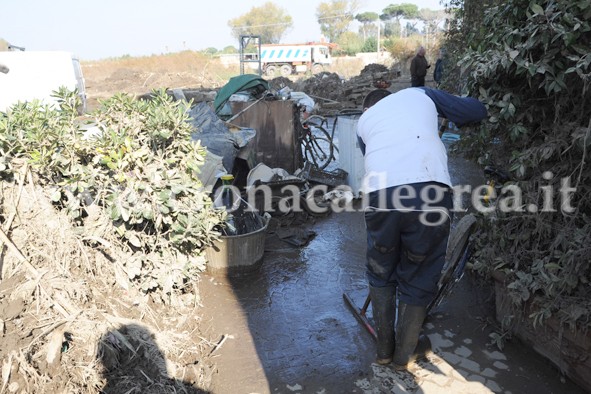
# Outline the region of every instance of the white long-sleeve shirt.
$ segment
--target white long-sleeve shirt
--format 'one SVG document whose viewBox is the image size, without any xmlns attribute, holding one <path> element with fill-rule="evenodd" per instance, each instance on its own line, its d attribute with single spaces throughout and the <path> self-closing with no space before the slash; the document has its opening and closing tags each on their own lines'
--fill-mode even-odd
<svg viewBox="0 0 591 394">
<path fill-rule="evenodd" d="M 399 185 L 433 181 L 452 186 L 448 170 L 446 149 L 438 134 L 438 114 L 434 103 L 421 88 L 408 88 L 392 94 L 382 99 L 363 113 L 358 122 L 357 133 L 365 145 L 365 175 L 362 189 L 366 193 L 377 190 Z"/>
</svg>

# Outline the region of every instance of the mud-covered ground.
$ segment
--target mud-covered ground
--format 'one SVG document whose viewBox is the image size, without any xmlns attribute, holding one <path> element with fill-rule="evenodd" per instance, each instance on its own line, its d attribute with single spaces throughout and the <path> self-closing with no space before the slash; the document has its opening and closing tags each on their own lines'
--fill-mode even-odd
<svg viewBox="0 0 591 394">
<path fill-rule="evenodd" d="M 216 354 L 217 373 L 213 376 L 212 392 L 219 394 L 249 393 L 268 394 L 280 393 L 323 394 L 357 393 L 362 394 L 412 393 L 429 394 L 488 394 L 497 393 L 584 394 L 583 390 L 564 377 L 558 369 L 518 340 L 507 336 L 500 342 L 493 340 L 501 330 L 495 316 L 495 292 L 493 283 L 482 279 L 469 270 L 450 295 L 429 313 L 424 330 L 432 342 L 433 353 L 413 366 L 411 372 L 396 372 L 389 366 L 375 364 L 375 343 L 370 335 L 356 319 L 344 299 L 345 294 L 361 309 L 368 293 L 365 272 L 365 234 L 363 212 L 354 210 L 306 220 L 292 214 L 276 219 L 277 223 L 268 231 L 261 270 L 245 275 L 230 276 L 206 275 L 201 286 L 204 302 L 204 319 L 217 332 L 223 333 L 227 341 Z M 454 184 L 480 185 L 483 180 L 478 166 L 460 157 L 451 157 L 450 171 Z M 284 240 L 284 225 L 295 226 L 308 242 L 298 247 Z M 366 314 L 371 321 L 371 304 Z"/>
</svg>

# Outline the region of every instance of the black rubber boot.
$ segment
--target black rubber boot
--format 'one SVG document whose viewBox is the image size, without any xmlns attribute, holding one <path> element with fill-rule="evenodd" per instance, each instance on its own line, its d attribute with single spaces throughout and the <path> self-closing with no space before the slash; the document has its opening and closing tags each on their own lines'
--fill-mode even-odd
<svg viewBox="0 0 591 394">
<path fill-rule="evenodd" d="M 376 362 L 381 365 L 392 363 L 395 345 L 395 336 L 394 323 L 396 306 L 395 301 L 396 288 L 392 286 L 388 287 L 374 287 L 369 285 L 373 316 L 375 329 L 377 336 L 377 357 Z"/>
<path fill-rule="evenodd" d="M 411 362 L 424 357 L 431 349 L 431 344 L 428 337 L 420 334 L 423 323 L 426 316 L 426 307 L 421 306 L 409 305 L 399 301 L 398 310 L 398 319 L 396 329 L 396 348 L 393 358 L 394 368 L 397 370 L 403 370 L 407 369 L 407 365 Z"/>
</svg>

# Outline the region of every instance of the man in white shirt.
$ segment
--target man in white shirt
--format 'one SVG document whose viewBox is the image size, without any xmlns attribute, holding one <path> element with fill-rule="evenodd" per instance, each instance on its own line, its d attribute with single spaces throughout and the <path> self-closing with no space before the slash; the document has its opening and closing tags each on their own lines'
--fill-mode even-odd
<svg viewBox="0 0 591 394">
<path fill-rule="evenodd" d="M 438 116 L 449 115 L 461 125 L 481 120 L 487 114 L 484 106 L 475 99 L 455 97 L 444 92 L 420 88 L 408 88 L 393 94 L 383 89 L 374 90 L 367 95 L 363 104 L 364 113 L 359 119 L 357 133 L 364 156 L 365 168 L 364 190 L 369 202 L 365 215 L 367 235 L 367 273 L 377 338 L 377 364 L 388 364 L 393 361 L 395 369 L 402 370 L 412 361 L 431 349 L 428 337 L 419 337 L 428 306 L 436 294 L 438 281 L 444 264 L 451 219 L 452 201 L 451 181 L 448 170 L 446 149 L 438 134 Z M 398 317 L 395 331 L 394 324 L 396 313 L 396 297 L 398 297 Z"/>
</svg>

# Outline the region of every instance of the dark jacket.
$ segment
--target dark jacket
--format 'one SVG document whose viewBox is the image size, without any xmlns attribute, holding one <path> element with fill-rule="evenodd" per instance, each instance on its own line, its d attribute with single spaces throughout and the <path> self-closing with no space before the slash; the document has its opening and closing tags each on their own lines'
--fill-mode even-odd
<svg viewBox="0 0 591 394">
<path fill-rule="evenodd" d="M 417 54 L 412 60 L 410 67 L 411 78 L 423 78 L 426 76 L 429 65 L 425 57 Z"/>
<path fill-rule="evenodd" d="M 484 104 L 472 97 L 463 97 L 457 96 L 442 90 L 429 88 L 425 87 L 421 87 L 429 98 L 434 102 L 438 115 L 451 121 L 459 128 L 469 124 L 478 123 L 487 116 L 487 110 Z"/>
<path fill-rule="evenodd" d="M 436 61 L 433 77 L 435 81 L 435 82 L 440 83 L 442 79 L 443 73 L 443 61 L 441 58 Z"/>
</svg>

